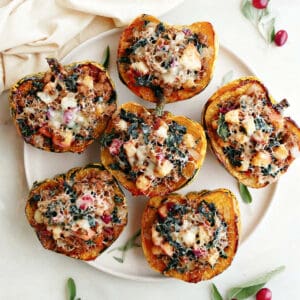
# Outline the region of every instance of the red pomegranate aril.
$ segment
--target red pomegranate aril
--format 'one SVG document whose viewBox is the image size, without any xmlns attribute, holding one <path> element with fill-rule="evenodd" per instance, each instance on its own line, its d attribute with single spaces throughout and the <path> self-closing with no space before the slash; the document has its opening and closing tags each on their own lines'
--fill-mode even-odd
<svg viewBox="0 0 300 300">
<path fill-rule="evenodd" d="M 269 0 L 252 0 L 252 4 L 255 8 L 260 9 L 265 9 L 267 7 Z"/>
<path fill-rule="evenodd" d="M 288 38 L 288 35 L 286 31 L 284 30 L 280 30 L 275 34 L 274 41 L 277 46 L 283 46 L 286 42 Z"/>
<path fill-rule="evenodd" d="M 263 288 L 257 292 L 256 296 L 256 300 L 271 300 L 272 298 L 272 293 L 270 289 L 267 288 Z"/>
</svg>

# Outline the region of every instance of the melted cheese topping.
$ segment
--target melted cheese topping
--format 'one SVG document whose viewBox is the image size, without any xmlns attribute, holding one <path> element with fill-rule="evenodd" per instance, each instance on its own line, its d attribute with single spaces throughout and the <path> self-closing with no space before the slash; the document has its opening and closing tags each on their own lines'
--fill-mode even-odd
<svg viewBox="0 0 300 300">
<path fill-rule="evenodd" d="M 172 202 L 165 202 L 159 207 L 158 212 L 160 217 L 153 225 L 151 230 L 152 240 L 154 246 L 152 250 L 154 255 L 164 255 L 163 260 L 167 266 L 166 270 L 174 269 L 185 271 L 191 271 L 201 265 L 209 264 L 212 268 L 216 264 L 220 256 L 226 257 L 225 251 L 228 245 L 227 225 L 222 219 L 218 212 L 213 204 L 208 204 L 204 199 L 196 208 L 194 203 L 183 204 L 176 204 Z"/>
<path fill-rule="evenodd" d="M 187 28 L 179 29 L 172 27 L 166 27 L 161 23 L 157 24 L 149 21 L 142 29 L 133 30 L 133 41 L 131 40 L 131 46 L 128 50 L 128 57 L 130 62 L 129 73 L 133 71 L 136 77 L 136 84 L 149 86 L 150 82 L 154 86 L 159 86 L 164 89 L 164 93 L 170 93 L 172 89 L 179 89 L 183 87 L 191 87 L 195 86 L 197 81 L 201 79 L 205 73 L 207 62 L 210 56 L 210 52 L 205 43 L 205 36 L 194 34 Z M 147 76 L 147 82 L 144 81 Z"/>
<path fill-rule="evenodd" d="M 13 98 L 17 105 L 17 109 L 14 113 L 21 132 L 26 141 L 40 148 L 45 148 L 53 150 L 64 148 L 68 148 L 75 144 L 83 146 L 83 145 L 96 137 L 95 129 L 111 115 L 116 108 L 115 97 L 112 84 L 104 71 L 91 64 L 78 65 L 75 69 L 65 69 L 59 65 L 54 68 L 54 70 L 47 72 L 42 79 L 33 78 L 28 80 L 32 85 L 28 91 L 24 88 L 22 96 L 16 92 L 12 94 Z M 25 80 L 23 83 L 27 88 L 27 83 Z"/>
<path fill-rule="evenodd" d="M 274 182 L 287 168 L 294 158 L 293 152 L 298 150 L 297 137 L 287 130 L 285 119 L 279 110 L 265 99 L 265 93 L 260 86 L 254 84 L 246 91 L 245 95 L 240 96 L 235 99 L 231 97 L 228 101 L 223 101 L 219 109 L 219 118 L 217 132 L 222 140 L 222 148 L 230 163 L 240 171 L 252 174 L 252 176 L 256 176 L 261 184 Z"/>
<path fill-rule="evenodd" d="M 186 128 L 173 121 L 166 122 L 163 118 L 158 118 L 154 117 L 148 112 L 138 116 L 121 109 L 120 113 L 113 116 L 112 122 L 113 126 L 112 132 L 107 135 L 114 138 L 107 143 L 109 151 L 115 161 L 110 167 L 122 170 L 127 176 L 129 180 L 135 181 L 137 188 L 141 191 L 146 194 L 150 186 L 155 186 L 159 184 L 163 184 L 167 186 L 182 179 L 186 165 L 189 163 L 189 169 L 192 165 L 196 166 L 198 157 L 193 155 L 193 151 L 197 153 L 197 142 L 192 134 L 188 133 Z"/>
<path fill-rule="evenodd" d="M 116 186 L 111 175 L 106 171 L 92 170 L 90 169 L 88 174 L 77 182 L 70 179 L 63 182 L 55 188 L 52 185 L 51 188 L 42 190 L 40 194 L 34 196 L 40 199 L 37 203 L 37 208 L 34 214 L 34 219 L 37 224 L 44 224 L 56 242 L 67 251 L 70 251 L 81 244 L 75 245 L 70 245 L 71 241 L 77 242 L 73 239 L 68 239 L 71 237 L 77 238 L 90 243 L 98 236 L 104 233 L 102 231 L 112 230 L 113 226 L 126 223 L 126 206 L 124 196 L 115 192 Z M 118 201 L 114 200 L 116 196 Z"/>
</svg>

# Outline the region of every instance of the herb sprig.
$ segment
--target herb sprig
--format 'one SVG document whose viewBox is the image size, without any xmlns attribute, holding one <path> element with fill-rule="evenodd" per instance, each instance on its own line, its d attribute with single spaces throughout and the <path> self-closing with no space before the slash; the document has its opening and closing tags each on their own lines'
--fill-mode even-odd
<svg viewBox="0 0 300 300">
<path fill-rule="evenodd" d="M 239 186 L 239 191 L 243 201 L 248 204 L 252 203 L 252 197 L 247 187 L 243 184 L 239 182 L 238 184 Z"/>
<path fill-rule="evenodd" d="M 273 278 L 276 275 L 282 272 L 285 268 L 285 266 L 281 266 L 271 271 L 264 274 L 253 280 L 249 281 L 244 284 L 237 287 L 234 287 L 230 289 L 227 295 L 226 299 L 231 300 L 232 299 L 240 300 L 247 299 L 252 296 L 256 294 L 259 290 L 265 286 L 267 282 Z M 216 286 L 213 283 L 212 288 L 212 300 L 221 300 L 225 299 L 221 295 Z"/>
<path fill-rule="evenodd" d="M 67 293 L 68 291 L 67 298 L 69 300 L 81 300 L 81 298 L 76 298 L 76 286 L 74 281 L 73 278 L 68 278 L 67 283 Z"/>
<path fill-rule="evenodd" d="M 105 69 L 108 69 L 109 65 L 110 54 L 110 50 L 109 46 L 107 46 L 103 54 L 102 58 L 101 63 Z"/>
<path fill-rule="evenodd" d="M 241 10 L 243 15 L 257 28 L 259 32 L 266 42 L 271 43 L 274 41 L 275 33 L 275 18 L 270 12 L 268 8 L 260 9 L 255 8 L 252 4 L 252 0 L 244 0 L 242 1 Z"/>
<path fill-rule="evenodd" d="M 119 257 L 113 256 L 114 259 L 120 263 L 123 263 L 125 260 L 126 253 L 132 248 L 141 247 L 141 245 L 137 243 L 137 240 L 141 234 L 141 229 L 139 229 L 131 238 L 127 240 L 127 242 L 123 245 L 116 248 L 110 250 L 108 253 L 118 250 L 118 251 L 122 252 L 122 253 L 121 257 Z"/>
</svg>

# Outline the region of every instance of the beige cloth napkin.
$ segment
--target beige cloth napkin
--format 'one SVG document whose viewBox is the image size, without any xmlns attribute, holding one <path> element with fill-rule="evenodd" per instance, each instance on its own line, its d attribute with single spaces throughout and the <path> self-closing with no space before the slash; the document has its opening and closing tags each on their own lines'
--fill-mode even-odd
<svg viewBox="0 0 300 300">
<path fill-rule="evenodd" d="M 69 51 L 87 39 L 112 28 L 125 25 L 138 15 L 144 13 L 160 16 L 183 1 L 184 0 L 15 0 L 11 1 L 7 0 L 0 0 L 0 93 L 11 86 L 14 82 L 23 76 L 32 73 L 45 70 L 47 68 L 45 57 L 50 56 L 54 56 L 61 60 Z"/>
</svg>

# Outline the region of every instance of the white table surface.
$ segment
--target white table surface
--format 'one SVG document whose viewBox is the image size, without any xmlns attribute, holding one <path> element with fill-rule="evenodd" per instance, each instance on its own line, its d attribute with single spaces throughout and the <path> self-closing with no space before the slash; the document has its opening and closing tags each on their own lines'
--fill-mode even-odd
<svg viewBox="0 0 300 300">
<path fill-rule="evenodd" d="M 68 277 L 73 277 L 77 283 L 78 295 L 84 300 L 107 299 L 210 299 L 210 282 L 190 284 L 174 280 L 168 280 L 154 283 L 131 281 L 114 277 L 96 270 L 84 263 L 47 251 L 43 250 L 32 230 L 25 219 L 24 206 L 27 190 L 23 165 L 23 144 L 21 138 L 17 136 L 15 129 L 10 119 L 6 92 L 0 96 L 0 234 L 1 238 L 0 249 L 0 299 L 54 299 L 61 300 L 65 299 L 65 284 Z M 240 0 L 188 0 L 162 18 L 166 21 L 172 23 L 188 24 L 200 20 L 206 20 L 213 23 L 218 34 L 220 42 L 231 48 L 251 65 L 276 99 L 287 98 L 291 105 L 287 112 L 300 124 L 300 42 L 299 38 L 300 20 L 300 0 L 283 1 L 279 0 L 271 0 L 271 6 L 277 15 L 276 29 L 287 29 L 289 36 L 288 44 L 281 48 L 266 44 L 260 37 L 255 28 L 240 14 Z M 299 197 L 300 185 L 300 158 L 290 168 L 287 174 L 282 177 L 273 204 L 266 217 L 251 237 L 239 250 L 231 267 L 225 272 L 213 280 L 222 293 L 233 286 L 280 265 L 286 265 L 286 270 L 267 285 L 273 292 L 273 299 L 279 300 L 292 299 L 299 299 L 300 237 L 300 201 Z"/>
</svg>

